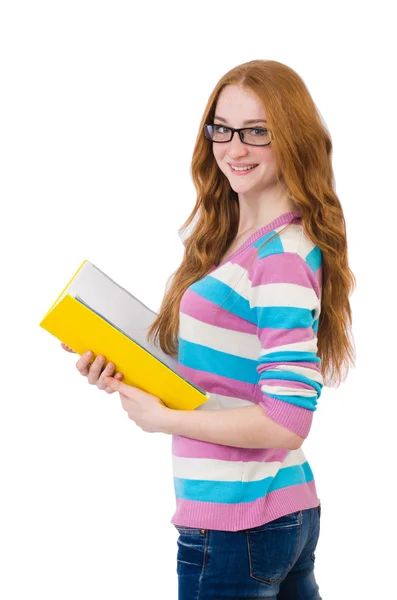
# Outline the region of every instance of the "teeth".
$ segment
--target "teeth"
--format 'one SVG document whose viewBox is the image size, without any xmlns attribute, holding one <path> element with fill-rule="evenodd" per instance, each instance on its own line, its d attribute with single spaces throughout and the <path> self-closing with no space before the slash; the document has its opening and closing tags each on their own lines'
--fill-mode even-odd
<svg viewBox="0 0 397 600">
<path fill-rule="evenodd" d="M 231 165 L 232 169 L 235 170 L 240 171 L 244 171 L 252 169 L 258 165 L 254 165 L 246 167 L 235 167 Z"/>
</svg>

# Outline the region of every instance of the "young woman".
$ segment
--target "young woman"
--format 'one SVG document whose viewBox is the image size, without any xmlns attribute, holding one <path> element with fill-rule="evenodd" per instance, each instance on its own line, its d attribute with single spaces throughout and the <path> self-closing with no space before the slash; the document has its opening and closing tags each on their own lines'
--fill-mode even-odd
<svg viewBox="0 0 397 600">
<path fill-rule="evenodd" d="M 192 173 L 198 200 L 184 227 L 193 226 L 185 241 L 185 255 L 169 286 L 150 334 L 167 353 L 178 356 L 180 373 L 210 393 L 210 400 L 194 411 L 169 410 L 160 399 L 120 382 L 122 375 L 103 357 L 82 356 L 76 364 L 79 371 L 102 390 L 119 392 L 124 410 L 145 431 L 171 433 L 176 507 L 171 521 L 179 532 L 177 562 L 179 600 L 242 599 L 314 600 L 321 598 L 314 574 L 315 551 L 319 536 L 320 508 L 314 477 L 301 446 L 310 431 L 313 415 L 323 386 L 341 383 L 354 359 L 349 298 L 355 279 L 348 265 L 346 231 L 342 207 L 334 189 L 330 136 L 302 79 L 292 69 L 276 61 L 255 60 L 233 68 L 219 80 L 205 108 L 193 154 Z"/>
</svg>

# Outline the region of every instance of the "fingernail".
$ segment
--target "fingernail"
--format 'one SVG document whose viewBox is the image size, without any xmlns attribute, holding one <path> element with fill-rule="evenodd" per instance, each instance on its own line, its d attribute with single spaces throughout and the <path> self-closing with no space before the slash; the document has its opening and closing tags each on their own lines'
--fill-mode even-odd
<svg viewBox="0 0 397 600">
<path fill-rule="evenodd" d="M 87 358 L 91 358 L 93 355 L 94 354 L 90 351 L 88 351 L 87 353 L 86 351 L 86 356 Z"/>
</svg>

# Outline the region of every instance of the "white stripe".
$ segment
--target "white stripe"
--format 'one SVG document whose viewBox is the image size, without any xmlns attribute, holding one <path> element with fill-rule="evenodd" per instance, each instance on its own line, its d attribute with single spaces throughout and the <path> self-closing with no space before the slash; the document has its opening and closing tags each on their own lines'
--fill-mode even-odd
<svg viewBox="0 0 397 600">
<path fill-rule="evenodd" d="M 261 390 L 265 393 L 272 395 L 294 396 L 313 397 L 317 397 L 317 391 L 310 390 L 298 388 L 289 388 L 281 386 L 275 386 L 269 385 L 263 384 L 265 385 L 261 385 Z"/>
<path fill-rule="evenodd" d="M 306 460 L 305 456 L 301 448 L 297 450 L 291 450 L 288 454 L 284 462 L 277 461 L 267 462 L 251 461 L 247 462 L 239 461 L 231 461 L 206 458 L 189 458 L 172 456 L 172 460 L 173 476 L 178 478 L 194 480 L 229 481 L 241 481 L 245 482 L 262 480 L 268 477 L 274 477 L 280 469 L 303 464 Z"/>
<path fill-rule="evenodd" d="M 275 306 L 289 306 L 301 308 L 306 308 L 310 310 L 316 310 L 316 314 L 319 314 L 320 308 L 320 301 L 313 289 L 293 283 L 281 283 L 265 284 L 252 287 L 251 282 L 248 277 L 248 271 L 243 267 L 234 263 L 227 263 L 209 275 L 230 287 L 243 298 L 250 302 L 250 307 Z"/>
<path fill-rule="evenodd" d="M 305 376 L 309 378 L 318 383 L 323 384 L 323 378 L 321 373 L 314 369 L 292 365 L 287 363 L 282 365 L 277 365 L 271 369 L 278 371 L 283 371 L 281 372 L 287 371 Z"/>
<path fill-rule="evenodd" d="M 234 290 L 243 298 L 248 301 L 251 285 L 251 283 L 248 278 L 248 271 L 243 267 L 234 263 L 227 262 L 212 273 L 209 276 L 223 283 Z"/>
<path fill-rule="evenodd" d="M 253 287 L 251 294 L 251 307 L 276 306 L 285 306 L 301 308 L 306 308 L 310 310 L 316 309 L 319 305 L 319 301 L 313 289 L 296 284 L 290 283 L 269 283 Z"/>
<path fill-rule="evenodd" d="M 299 246 L 298 251 L 299 253 L 305 261 L 306 263 L 306 258 L 308 254 L 312 251 L 315 246 L 311 240 L 305 235 L 307 234 L 303 234 L 301 243 Z"/>
<path fill-rule="evenodd" d="M 280 238 L 285 252 L 289 252 L 296 253 L 301 240 L 302 234 L 302 225 L 292 224 L 285 231 L 280 234 Z"/>
<path fill-rule="evenodd" d="M 231 330 L 202 322 L 180 311 L 180 337 L 189 342 L 205 346 L 218 351 L 237 356 L 254 360 L 258 360 L 260 349 L 260 342 L 256 334 L 252 334 Z"/>
<path fill-rule="evenodd" d="M 233 408 L 239 408 L 248 406 L 252 406 L 255 404 L 248 400 L 228 396 L 219 394 L 215 394 L 209 393 L 209 400 L 195 409 L 193 409 L 197 411 L 202 410 L 221 410 Z"/>
<path fill-rule="evenodd" d="M 264 356 L 269 353 L 286 351 L 301 352 L 312 352 L 317 353 L 318 343 L 317 337 L 313 337 L 312 339 L 300 342 L 296 342 L 288 344 L 261 349 L 260 356 Z"/>
</svg>

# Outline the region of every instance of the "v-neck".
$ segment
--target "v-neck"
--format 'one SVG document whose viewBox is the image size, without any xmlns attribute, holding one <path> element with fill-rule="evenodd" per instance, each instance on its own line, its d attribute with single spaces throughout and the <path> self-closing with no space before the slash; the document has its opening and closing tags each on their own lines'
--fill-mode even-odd
<svg viewBox="0 0 397 600">
<path fill-rule="evenodd" d="M 221 266 L 229 261 L 256 241 L 265 234 L 279 227 L 292 221 L 297 218 L 301 217 L 300 211 L 289 211 L 291 212 L 284 213 L 266 225 L 255 232 L 240 246 L 230 255 L 224 259 L 217 265 L 216 265 L 210 270 L 213 270 Z"/>
</svg>

